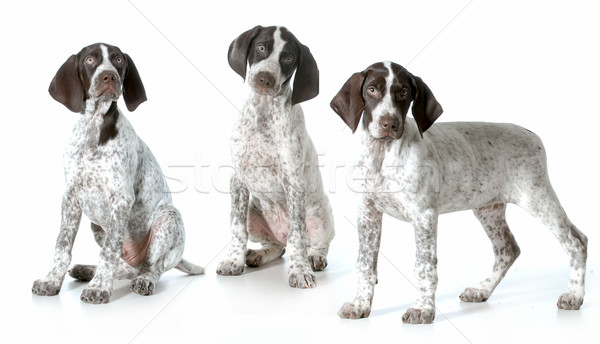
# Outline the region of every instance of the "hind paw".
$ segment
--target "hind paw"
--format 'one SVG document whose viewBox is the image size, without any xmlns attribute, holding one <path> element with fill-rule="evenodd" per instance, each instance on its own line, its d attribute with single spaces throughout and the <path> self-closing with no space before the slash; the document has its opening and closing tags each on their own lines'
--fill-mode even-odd
<svg viewBox="0 0 600 344">
<path fill-rule="evenodd" d="M 264 257 L 262 253 L 259 251 L 250 249 L 247 251 L 246 258 L 246 264 L 250 267 L 260 267 L 264 262 Z"/>
<path fill-rule="evenodd" d="M 145 295 L 143 296 L 151 295 L 153 294 L 155 287 L 156 282 L 152 280 L 142 276 L 139 276 L 131 282 L 130 286 L 130 290 L 140 295 Z"/>
<path fill-rule="evenodd" d="M 488 300 L 491 295 L 492 294 L 488 291 L 483 289 L 473 288 L 466 288 L 463 292 L 459 297 L 463 302 L 483 302 Z"/>
<path fill-rule="evenodd" d="M 310 266 L 313 271 L 323 271 L 327 266 L 328 265 L 326 257 L 321 256 L 317 255 L 312 255 L 314 256 L 308 256 L 308 261 Z"/>
<path fill-rule="evenodd" d="M 96 270 L 96 266 L 92 265 L 76 265 L 72 267 L 72 269 L 68 271 L 69 276 L 76 279 L 81 281 L 88 282 L 92 280 L 95 274 Z"/>
<path fill-rule="evenodd" d="M 567 292 L 562 294 L 561 294 L 557 302 L 557 306 L 559 309 L 570 310 L 579 310 L 583 302 L 583 297 L 576 296 L 576 295 L 572 293 Z"/>
</svg>

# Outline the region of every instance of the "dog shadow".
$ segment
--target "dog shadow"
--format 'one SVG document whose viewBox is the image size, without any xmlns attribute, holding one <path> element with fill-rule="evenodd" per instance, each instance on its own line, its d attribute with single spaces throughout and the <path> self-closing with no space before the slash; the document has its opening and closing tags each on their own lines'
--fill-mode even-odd
<svg viewBox="0 0 600 344">
<path fill-rule="evenodd" d="M 439 323 L 449 321 L 451 321 L 456 318 L 465 317 L 471 314 L 476 313 L 481 314 L 492 310 L 492 306 L 487 302 L 483 302 L 473 303 L 460 301 L 456 296 L 456 301 L 459 305 L 458 309 L 452 311 L 446 312 L 438 306 L 436 308 L 436 314 L 434 323 Z M 408 303 L 395 306 L 378 309 L 373 309 L 371 312 L 370 317 L 380 317 L 392 314 L 396 314 L 403 315 L 405 311 L 411 307 L 413 303 Z"/>
<path fill-rule="evenodd" d="M 353 269 L 341 266 L 336 266 L 331 264 L 321 271 L 313 271 L 317 279 L 317 287 L 329 285 L 353 273 Z M 257 273 L 276 268 L 280 274 L 287 278 L 288 270 L 288 259 L 284 256 L 259 267 L 252 267 L 246 266 L 244 274 L 248 274 Z"/>
</svg>

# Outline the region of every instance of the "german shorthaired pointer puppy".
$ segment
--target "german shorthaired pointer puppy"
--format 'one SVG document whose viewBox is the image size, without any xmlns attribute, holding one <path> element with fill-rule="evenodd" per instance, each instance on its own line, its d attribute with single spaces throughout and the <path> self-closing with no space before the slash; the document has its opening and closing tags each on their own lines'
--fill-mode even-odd
<svg viewBox="0 0 600 344">
<path fill-rule="evenodd" d="M 83 212 L 90 220 L 95 239 L 101 247 L 99 265 L 75 265 L 69 272 L 73 278 L 91 282 L 81 295 L 81 300 L 87 303 L 108 303 L 115 278 L 133 279 L 130 286 L 133 292 L 143 295 L 151 295 L 162 273 L 174 267 L 189 274 L 202 274 L 204 269 L 182 259 L 185 234 L 181 216 L 173 205 L 168 187 L 159 165 L 147 146 L 137 135 L 129 122 L 117 107 L 117 101 L 121 94 L 129 111 L 134 111 L 146 98 L 144 87 L 132 59 L 118 48 L 107 44 L 94 44 L 84 48 L 76 55 L 72 55 L 59 69 L 49 87 L 50 95 L 73 112 L 82 113 L 74 129 L 64 155 L 65 176 L 67 188 L 62 200 L 62 222 L 55 249 L 54 266 L 47 276 L 34 282 L 32 292 L 38 295 L 55 295 L 59 292 L 72 257 L 71 252 Z"/>
<path fill-rule="evenodd" d="M 338 313 L 341 318 L 359 318 L 369 316 L 377 277 L 377 261 L 380 243 L 383 212 L 412 224 L 415 232 L 416 252 L 415 274 L 420 295 L 413 306 L 403 314 L 403 321 L 409 323 L 431 323 L 435 315 L 435 293 L 437 285 L 437 272 L 436 239 L 438 214 L 472 209 L 492 242 L 495 258 L 492 273 L 476 287 L 465 289 L 459 298 L 465 302 L 485 302 L 521 252 L 506 223 L 505 212 L 507 203 L 517 204 L 543 223 L 554 233 L 570 257 L 571 276 L 567 291 L 558 298 L 557 307 L 563 309 L 579 309 L 583 301 L 588 239 L 570 222 L 548 180 L 545 152 L 539 137 L 527 130 L 512 124 L 470 123 L 442 123 L 431 126 L 442 113 L 442 108 L 424 82 L 399 65 L 389 62 L 374 64 L 363 71 L 352 75 L 332 101 L 332 108 L 354 132 L 360 126 L 363 149 L 357 166 L 361 173 L 359 199 L 358 227 L 360 246 L 357 265 L 359 279 L 357 294 L 353 302 L 344 304 Z M 411 101 L 414 120 L 406 117 Z"/>
<path fill-rule="evenodd" d="M 316 286 L 316 279 L 312 271 L 322 271 L 327 265 L 326 258 L 330 242 L 334 236 L 333 218 L 328 199 L 323 189 L 316 151 L 305 127 L 303 112 L 299 103 L 313 98 L 318 95 L 319 75 L 316 63 L 308 48 L 299 42 L 292 33 L 283 27 L 265 27 L 257 26 L 240 35 L 229 47 L 228 60 L 232 69 L 250 83 L 250 94 L 232 134 L 232 158 L 235 171 L 230 184 L 232 205 L 231 218 L 232 243 L 227 257 L 218 265 L 217 273 L 223 275 L 238 275 L 243 272 L 245 264 L 252 267 L 260 266 L 283 255 L 287 244 L 289 256 L 289 283 L 292 287 L 311 288 Z M 263 245 L 259 250 L 247 249 L 248 238 Z M 293 90 L 290 82 L 295 71 Z M 246 74 L 247 62 L 250 66 Z"/>
</svg>

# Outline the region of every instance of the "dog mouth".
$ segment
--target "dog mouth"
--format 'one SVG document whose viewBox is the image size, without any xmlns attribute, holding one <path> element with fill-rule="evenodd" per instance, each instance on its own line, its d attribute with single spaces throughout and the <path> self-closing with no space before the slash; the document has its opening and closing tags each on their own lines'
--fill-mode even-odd
<svg viewBox="0 0 600 344">
<path fill-rule="evenodd" d="M 273 87 L 269 87 L 261 85 L 257 83 L 253 83 L 252 87 L 258 94 L 270 96 L 275 96 L 278 92 L 278 90 Z"/>
<path fill-rule="evenodd" d="M 113 100 L 117 98 L 121 95 L 121 90 L 114 85 L 110 84 L 106 84 L 108 85 L 103 85 L 96 90 L 96 98 L 107 99 Z"/>
<path fill-rule="evenodd" d="M 376 139 L 386 141 L 393 141 L 401 138 L 402 136 L 402 132 L 384 131 L 382 132 L 381 132 L 376 135 L 371 135 Z"/>
</svg>

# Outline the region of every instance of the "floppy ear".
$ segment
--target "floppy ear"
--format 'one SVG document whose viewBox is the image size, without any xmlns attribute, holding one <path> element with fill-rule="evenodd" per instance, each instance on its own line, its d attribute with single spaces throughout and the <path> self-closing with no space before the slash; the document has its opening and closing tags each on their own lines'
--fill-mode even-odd
<svg viewBox="0 0 600 344">
<path fill-rule="evenodd" d="M 231 68 L 245 80 L 246 74 L 247 63 L 249 51 L 250 46 L 253 39 L 258 35 L 260 31 L 263 27 L 259 25 L 243 33 L 230 44 L 228 51 L 228 62 Z"/>
<path fill-rule="evenodd" d="M 437 101 L 428 86 L 418 77 L 410 74 L 411 81 L 416 92 L 412 107 L 413 116 L 418 126 L 422 138 L 424 133 L 436 120 L 442 114 L 443 110 L 441 106 Z"/>
<path fill-rule="evenodd" d="M 292 98 L 292 106 L 301 102 L 309 100 L 315 97 L 319 94 L 319 71 L 315 60 L 308 47 L 299 43 L 300 51 L 298 58 L 298 65 L 294 79 Z"/>
<path fill-rule="evenodd" d="M 78 59 L 76 55 L 73 55 L 67 59 L 59 69 L 51 82 L 48 90 L 52 98 L 64 105 L 70 110 L 77 113 L 80 113 L 84 111 L 85 101 L 85 91 L 79 76 L 77 65 L 78 63 Z"/>
<path fill-rule="evenodd" d="M 123 96 L 127 109 L 131 112 L 135 110 L 139 105 L 147 100 L 145 89 L 142 82 L 136 67 L 133 61 L 128 54 L 124 54 L 127 61 L 127 70 L 123 82 Z"/>
<path fill-rule="evenodd" d="M 354 73 L 347 81 L 333 99 L 330 104 L 332 108 L 342 119 L 354 133 L 358 127 L 365 105 L 362 95 L 362 88 L 365 78 L 364 73 Z"/>
</svg>

